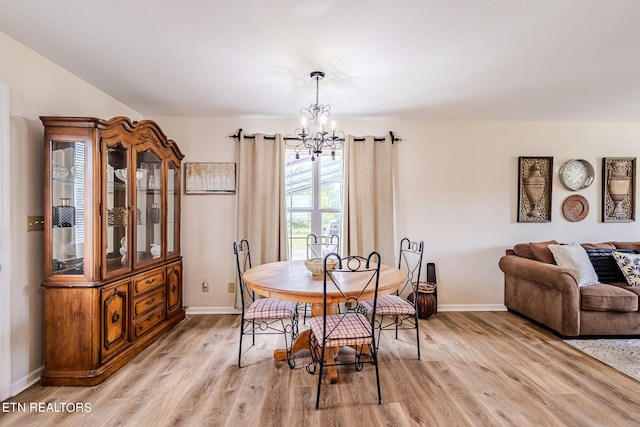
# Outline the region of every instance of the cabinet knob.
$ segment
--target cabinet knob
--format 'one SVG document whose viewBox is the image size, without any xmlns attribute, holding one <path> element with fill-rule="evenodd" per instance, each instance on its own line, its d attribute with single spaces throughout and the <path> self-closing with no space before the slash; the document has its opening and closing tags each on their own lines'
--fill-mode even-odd
<svg viewBox="0 0 640 427">
<path fill-rule="evenodd" d="M 115 312 L 112 317 L 112 322 L 114 325 L 117 324 L 120 318 L 120 314 L 117 312 Z"/>
</svg>

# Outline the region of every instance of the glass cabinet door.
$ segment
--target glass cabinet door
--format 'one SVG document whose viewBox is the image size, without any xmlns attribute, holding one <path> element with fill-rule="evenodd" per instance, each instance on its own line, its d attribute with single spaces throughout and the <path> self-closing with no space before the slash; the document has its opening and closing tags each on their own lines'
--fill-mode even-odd
<svg viewBox="0 0 640 427">
<path fill-rule="evenodd" d="M 180 252 L 179 242 L 180 243 L 179 227 L 180 187 L 180 168 L 172 161 L 168 161 L 167 186 L 167 257 Z"/>
<path fill-rule="evenodd" d="M 118 270 L 131 268 L 131 258 L 128 253 L 129 207 L 128 184 L 129 176 L 129 151 L 123 144 L 118 143 L 107 148 L 106 165 L 106 270 L 107 275 Z"/>
<path fill-rule="evenodd" d="M 162 161 L 154 151 L 148 149 L 136 153 L 136 164 L 138 173 L 142 177 L 136 184 L 136 215 L 137 221 L 136 225 L 135 260 L 136 264 L 142 263 L 162 257 L 162 188 L 163 184 L 162 173 Z"/>
<path fill-rule="evenodd" d="M 85 209 L 85 140 L 73 142 L 63 142 L 51 141 L 51 156 L 50 173 L 51 179 L 49 191 L 52 209 L 52 226 L 50 244 L 50 252 L 52 256 L 52 276 L 63 275 L 84 276 Z"/>
</svg>

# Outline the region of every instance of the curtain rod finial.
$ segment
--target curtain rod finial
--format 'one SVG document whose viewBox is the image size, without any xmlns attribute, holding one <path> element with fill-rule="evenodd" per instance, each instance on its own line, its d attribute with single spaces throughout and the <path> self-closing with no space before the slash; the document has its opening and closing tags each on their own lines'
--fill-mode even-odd
<svg viewBox="0 0 640 427">
<path fill-rule="evenodd" d="M 402 141 L 402 139 L 398 138 L 394 135 L 393 131 L 390 131 L 389 134 L 391 138 L 392 144 L 398 141 Z"/>
<path fill-rule="evenodd" d="M 242 128 L 240 128 L 237 133 L 237 134 L 230 135 L 230 137 L 235 139 L 240 140 L 241 138 Z"/>
</svg>

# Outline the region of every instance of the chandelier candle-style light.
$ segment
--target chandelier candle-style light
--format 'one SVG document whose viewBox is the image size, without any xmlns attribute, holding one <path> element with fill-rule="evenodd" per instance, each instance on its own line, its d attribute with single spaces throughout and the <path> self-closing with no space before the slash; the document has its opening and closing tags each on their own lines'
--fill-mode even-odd
<svg viewBox="0 0 640 427">
<path fill-rule="evenodd" d="M 344 133 L 336 130 L 335 122 L 332 122 L 329 129 L 327 121 L 330 115 L 331 105 L 327 105 L 319 104 L 319 81 L 323 79 L 325 75 L 324 72 L 318 71 L 310 72 L 310 77 L 316 81 L 316 97 L 315 102 L 306 107 L 299 109 L 302 116 L 302 127 L 295 130 L 295 136 L 287 136 L 285 141 L 294 141 L 296 142 L 288 145 L 294 148 L 296 160 L 300 158 L 300 151 L 307 150 L 311 156 L 312 161 L 323 152 L 323 150 L 331 151 L 332 159 L 335 159 L 336 151 L 341 149 L 344 141 Z"/>
</svg>

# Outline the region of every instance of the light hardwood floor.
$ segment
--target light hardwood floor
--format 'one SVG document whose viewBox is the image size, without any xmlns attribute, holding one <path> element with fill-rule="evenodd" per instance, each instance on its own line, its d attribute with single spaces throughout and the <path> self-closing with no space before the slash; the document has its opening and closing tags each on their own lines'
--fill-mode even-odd
<svg viewBox="0 0 640 427">
<path fill-rule="evenodd" d="M 548 331 L 516 315 L 505 312 L 444 312 L 421 321 L 422 361 L 417 361 L 413 334 L 406 332 L 396 341 L 391 333 L 385 333 L 380 348 L 380 371 L 384 404 L 377 405 L 374 367 L 367 364 L 360 373 L 343 366 L 338 384 L 323 383 L 320 411 L 314 408 L 317 377 L 308 374 L 304 368 L 309 359 L 308 351 L 297 354 L 297 367 L 291 371 L 285 362 L 274 362 L 273 349 L 282 346 L 283 338 L 278 336 L 261 337 L 253 348 L 245 344 L 242 369 L 237 368 L 238 315 L 204 315 L 190 316 L 104 383 L 91 388 L 34 386 L 3 404 L 26 404 L 27 412 L 0 412 L 0 425 L 9 426 L 281 426 L 640 426 L 640 383 L 572 348 Z M 29 412 L 29 403 L 44 404 L 80 403 L 91 405 L 89 413 Z"/>
</svg>

